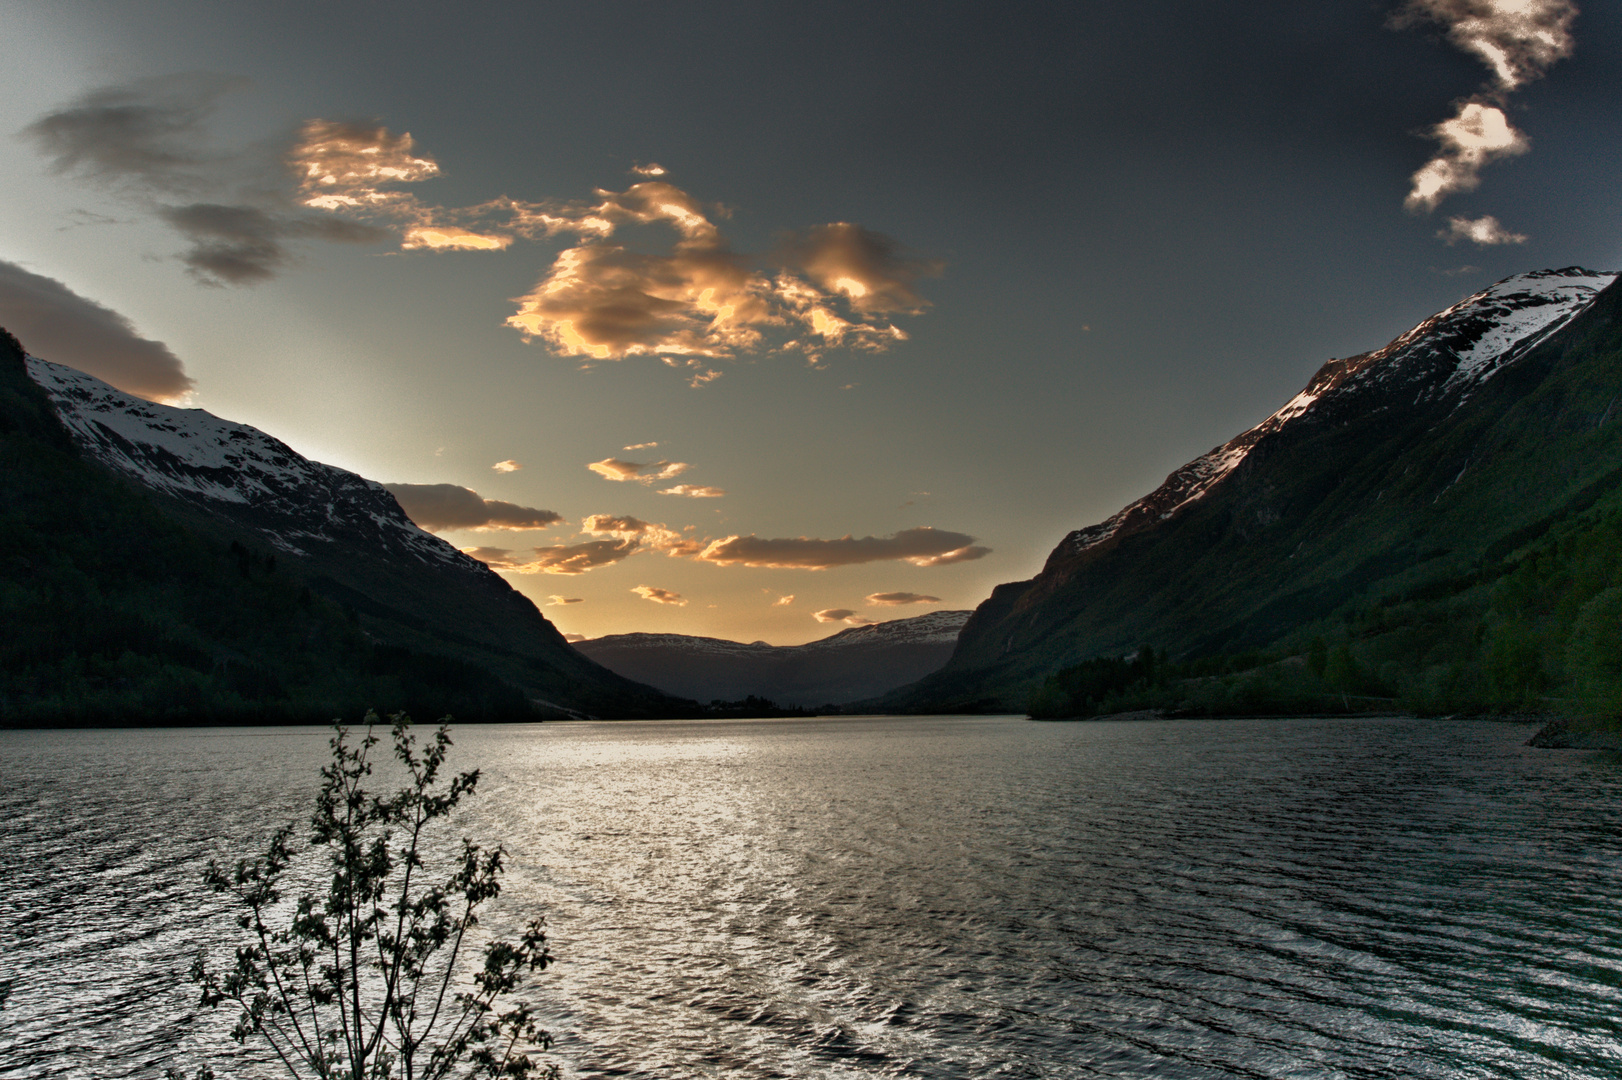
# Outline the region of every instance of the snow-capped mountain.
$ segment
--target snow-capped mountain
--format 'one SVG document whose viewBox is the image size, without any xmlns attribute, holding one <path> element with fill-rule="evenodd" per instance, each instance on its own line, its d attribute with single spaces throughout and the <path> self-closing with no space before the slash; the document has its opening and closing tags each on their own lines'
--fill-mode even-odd
<svg viewBox="0 0 1622 1080">
<path fill-rule="evenodd" d="M 39 386 L 81 454 L 156 497 L 167 514 L 227 541 L 277 553 L 278 564 L 318 593 L 347 608 L 374 642 L 471 663 L 523 690 L 533 703 L 565 712 L 617 715 L 669 715 L 676 704 L 648 687 L 629 682 L 577 653 L 529 601 L 483 564 L 413 524 L 384 485 L 305 458 L 265 432 L 197 410 L 160 405 L 136 398 L 78 371 L 28 355 L 23 362 L 27 377 Z"/>
<path fill-rule="evenodd" d="M 1379 350 L 1327 363 L 1301 392 L 1261 423 L 1173 472 L 1161 487 L 1098 524 L 1070 533 L 1054 552 L 1053 559 L 1073 557 L 1116 536 L 1163 521 L 1203 497 L 1239 466 L 1257 445 L 1289 426 L 1335 421 L 1344 413 L 1356 414 L 1378 406 L 1368 398 L 1409 395 L 1416 402 L 1444 400 L 1456 407 L 1483 383 L 1564 326 L 1619 276 L 1572 267 L 1514 275 L 1490 286 L 1420 323 Z"/>
<path fill-rule="evenodd" d="M 1493 544 L 1510 544 L 1622 477 L 1622 446 L 1610 421 L 1622 396 L 1622 290 L 1616 275 L 1573 267 L 1522 274 L 1502 280 L 1425 320 L 1378 350 L 1324 364 L 1304 389 L 1258 425 L 1173 472 L 1162 486 L 1104 521 L 1071 533 L 1053 550 L 1037 578 L 998 586 L 965 625 L 952 658 L 941 671 L 882 700 L 886 709 L 1021 708 L 1030 685 L 1058 667 L 1101 655 L 1122 655 L 1145 642 L 1184 656 L 1251 648 L 1277 640 L 1348 602 L 1372 602 L 1429 574 L 1466 574 Z"/>
<path fill-rule="evenodd" d="M 259 526 L 264 542 L 292 555 L 306 555 L 313 547 L 364 541 L 393 556 L 478 573 L 489 569 L 411 522 L 384 486 L 341 469 L 306 459 L 280 441 L 252 427 L 225 420 L 199 409 L 176 408 L 139 399 L 77 370 L 30 356 L 26 362 L 28 375 L 48 393 L 60 419 L 86 455 L 150 489 L 222 515 L 246 519 Z"/>
<path fill-rule="evenodd" d="M 687 635 L 637 633 L 613 635 L 574 643 L 579 651 L 621 675 L 700 702 L 741 700 L 754 695 L 787 707 L 840 704 L 877 695 L 921 677 L 946 662 L 969 611 L 936 611 L 919 616 L 849 628 L 825 638 L 797 646 L 774 646 L 762 641 L 747 643 Z"/>
</svg>

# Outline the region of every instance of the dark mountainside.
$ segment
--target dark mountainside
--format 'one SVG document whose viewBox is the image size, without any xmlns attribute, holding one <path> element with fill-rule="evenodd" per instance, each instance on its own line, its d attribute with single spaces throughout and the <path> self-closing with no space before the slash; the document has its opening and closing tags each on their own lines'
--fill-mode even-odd
<svg viewBox="0 0 1622 1080">
<path fill-rule="evenodd" d="M 0 613 L 9 631 L 0 650 L 0 725 L 325 721 L 371 707 L 474 721 L 554 717 L 691 715 L 692 707 L 610 672 L 575 652 L 535 607 L 487 568 L 413 526 L 382 486 L 310 461 L 252 428 L 131 398 L 76 371 L 27 359 L 9 334 L 0 345 L 0 535 L 4 537 Z"/>
<path fill-rule="evenodd" d="M 937 611 L 920 616 L 849 628 L 823 639 L 798 646 L 773 646 L 764 642 L 744 643 L 686 635 L 637 633 L 613 635 L 577 642 L 576 649 L 617 673 L 680 697 L 706 702 L 762 698 L 787 706 L 813 707 L 842 704 L 881 694 L 939 669 L 950 655 L 968 611 Z"/>
<path fill-rule="evenodd" d="M 1602 619 L 1622 583 L 1612 545 L 1622 521 L 1622 286 L 1610 283 L 1589 303 L 1561 282 L 1602 277 L 1575 269 L 1514 277 L 1425 322 L 1380 351 L 1325 364 L 1304 392 L 1272 418 L 1172 475 L 1163 487 L 1106 522 L 1066 537 L 1034 580 L 1002 585 L 973 613 L 946 668 L 869 705 L 900 711 L 1019 711 L 1063 715 L 1150 704 L 1210 712 L 1280 708 L 1404 707 L 1437 710 L 1550 706 L 1548 695 L 1603 690 L 1619 633 Z M 1551 306 L 1551 290 L 1561 290 L 1570 312 Z"/>
</svg>

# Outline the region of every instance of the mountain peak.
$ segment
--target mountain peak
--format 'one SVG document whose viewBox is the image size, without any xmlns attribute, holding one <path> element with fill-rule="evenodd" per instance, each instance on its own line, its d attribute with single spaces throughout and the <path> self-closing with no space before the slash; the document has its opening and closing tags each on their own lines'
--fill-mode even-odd
<svg viewBox="0 0 1622 1080">
<path fill-rule="evenodd" d="M 1070 533 L 1049 558 L 1049 564 L 1072 557 L 1124 534 L 1168 518 L 1203 497 L 1241 465 L 1260 442 L 1287 427 L 1346 412 L 1364 413 L 1378 406 L 1370 400 L 1375 395 L 1419 401 L 1447 399 L 1461 405 L 1477 387 L 1564 326 L 1619 277 L 1618 272 L 1598 272 L 1575 266 L 1517 274 L 1500 280 L 1427 319 L 1376 351 L 1327 362 L 1302 390 L 1261 423 L 1174 471 L 1160 488 L 1098 524 Z"/>
</svg>

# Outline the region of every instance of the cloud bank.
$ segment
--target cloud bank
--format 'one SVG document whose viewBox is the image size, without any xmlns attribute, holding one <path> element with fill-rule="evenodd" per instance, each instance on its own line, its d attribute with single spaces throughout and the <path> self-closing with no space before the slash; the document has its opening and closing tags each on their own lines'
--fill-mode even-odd
<svg viewBox="0 0 1622 1080">
<path fill-rule="evenodd" d="M 979 559 L 990 552 L 989 548 L 973 545 L 973 536 L 921 526 L 886 537 L 843 538 L 831 540 L 806 538 L 774 539 L 735 535 L 711 542 L 696 556 L 698 560 L 725 565 L 736 564 L 754 567 L 811 569 L 816 570 L 881 561 L 906 561 L 923 568 Z"/>
<path fill-rule="evenodd" d="M 176 402 L 195 386 L 179 359 L 162 342 L 141 337 L 127 317 L 78 295 L 60 282 L 28 271 L 10 262 L 0 261 L 0 324 L 16 335 L 30 354 L 80 370 L 133 395 L 160 402 Z"/>
<path fill-rule="evenodd" d="M 543 529 L 563 521 L 562 516 L 552 511 L 526 507 L 504 501 L 483 499 L 474 490 L 450 484 L 422 484 L 388 483 L 383 486 L 393 494 L 409 518 L 421 528 L 435 532 L 458 529 L 483 531 Z"/>
<path fill-rule="evenodd" d="M 938 597 L 908 592 L 871 593 L 865 598 L 868 605 L 883 606 L 897 606 L 924 603 L 940 603 L 942 599 Z"/>
</svg>

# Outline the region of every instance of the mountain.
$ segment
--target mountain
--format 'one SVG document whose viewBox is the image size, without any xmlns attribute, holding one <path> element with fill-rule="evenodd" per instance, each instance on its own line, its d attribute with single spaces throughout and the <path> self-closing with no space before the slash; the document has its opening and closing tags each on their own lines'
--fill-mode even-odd
<svg viewBox="0 0 1622 1080">
<path fill-rule="evenodd" d="M 1332 613 L 1390 598 L 1434 582 L 1465 579 L 1622 484 L 1622 325 L 1622 290 L 1613 274 L 1573 268 L 1523 274 L 1501 281 L 1424 321 L 1377 351 L 1327 362 L 1300 393 L 1262 423 L 1173 472 L 1162 486 L 1106 520 L 1065 536 L 1034 579 L 999 586 L 971 617 L 944 669 L 872 704 L 898 710 L 1020 710 L 1047 676 L 1096 657 L 1120 657 L 1147 643 L 1177 659 L 1229 654 L 1290 642 Z"/>
<path fill-rule="evenodd" d="M 625 677 L 652 685 L 676 696 L 705 702 L 741 700 L 753 696 L 788 706 L 816 707 L 876 696 L 936 670 L 948 659 L 969 611 L 938 611 L 919 616 L 846 629 L 829 637 L 798 646 L 774 646 L 759 641 L 747 644 L 698 636 L 638 633 L 612 635 L 574 643 L 580 652 Z"/>
<path fill-rule="evenodd" d="M 366 702 L 388 708 L 454 699 L 473 703 L 480 716 L 669 715 L 683 710 L 663 694 L 615 675 L 577 653 L 531 603 L 487 567 L 414 525 L 382 485 L 302 457 L 264 432 L 196 410 L 157 405 L 128 395 L 78 371 L 25 355 L 13 340 L 0 342 L 1 432 L 7 437 L 8 535 L 21 555 L 6 566 L 13 616 L 41 622 L 43 638 L 66 636 L 97 658 L 88 673 L 68 674 L 43 644 L 27 656 L 7 657 L 0 706 L 47 717 L 53 707 L 84 719 L 109 710 L 195 720 L 214 714 L 299 718 L 353 701 L 360 687 L 372 687 Z M 96 619 L 129 622 L 134 648 L 98 643 L 85 636 Z M 78 619 L 50 615 L 68 587 L 91 597 Z M 436 671 L 441 683 L 480 687 L 479 695 L 428 693 L 423 680 Z M 147 687 L 156 681 L 186 690 L 133 699 L 117 688 Z M 221 614 L 245 606 L 260 611 L 245 627 Z M 109 514 L 126 521 L 120 534 L 108 535 Z M 131 672 L 115 671 L 126 652 Z M 52 568 L 37 582 L 42 561 Z"/>
</svg>

